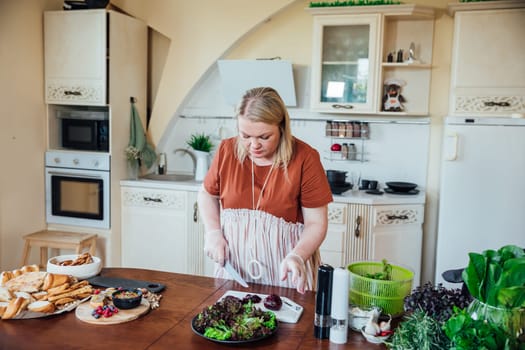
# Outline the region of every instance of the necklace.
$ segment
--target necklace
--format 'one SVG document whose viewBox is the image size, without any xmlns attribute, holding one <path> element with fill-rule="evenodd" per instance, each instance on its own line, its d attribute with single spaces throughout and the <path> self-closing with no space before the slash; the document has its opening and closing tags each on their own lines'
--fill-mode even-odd
<svg viewBox="0 0 525 350">
<path fill-rule="evenodd" d="M 263 193 L 266 186 L 269 178 L 272 172 L 274 167 L 274 163 L 272 163 L 270 170 L 266 176 L 265 180 L 261 189 L 258 200 L 257 201 L 257 205 L 255 205 L 255 199 L 254 178 L 254 163 L 252 158 L 251 161 L 251 166 L 252 184 L 251 182 L 252 188 L 252 209 L 254 210 L 258 210 Z"/>
</svg>

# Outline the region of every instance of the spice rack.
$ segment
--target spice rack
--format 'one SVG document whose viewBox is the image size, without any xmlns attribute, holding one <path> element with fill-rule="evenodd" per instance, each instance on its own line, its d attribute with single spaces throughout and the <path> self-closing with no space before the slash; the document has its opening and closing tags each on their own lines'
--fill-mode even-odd
<svg viewBox="0 0 525 350">
<path fill-rule="evenodd" d="M 369 123 L 367 122 L 355 121 L 326 121 L 325 136 L 331 138 L 330 150 L 327 151 L 328 155 L 327 159 L 333 161 L 337 161 L 366 162 L 365 153 L 364 142 L 369 139 L 370 132 Z"/>
</svg>

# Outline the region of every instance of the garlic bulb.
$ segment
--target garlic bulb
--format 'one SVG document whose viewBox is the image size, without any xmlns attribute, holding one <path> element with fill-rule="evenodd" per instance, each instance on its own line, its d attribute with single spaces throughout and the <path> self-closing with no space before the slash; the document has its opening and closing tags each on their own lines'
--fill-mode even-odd
<svg viewBox="0 0 525 350">
<path fill-rule="evenodd" d="M 391 322 L 392 318 L 391 315 L 388 321 L 384 321 L 380 322 L 379 327 L 381 332 L 382 331 L 389 331 L 391 328 Z"/>
<path fill-rule="evenodd" d="M 368 321 L 366 325 L 365 324 L 364 332 L 367 334 L 375 336 L 376 334 L 380 333 L 380 329 L 378 324 L 375 322 L 373 317 L 371 317 Z"/>
</svg>

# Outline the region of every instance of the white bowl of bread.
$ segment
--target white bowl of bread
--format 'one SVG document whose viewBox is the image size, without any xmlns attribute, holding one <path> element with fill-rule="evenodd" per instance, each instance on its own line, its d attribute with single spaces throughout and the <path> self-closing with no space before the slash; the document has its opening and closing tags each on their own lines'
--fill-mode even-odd
<svg viewBox="0 0 525 350">
<path fill-rule="evenodd" d="M 52 314 L 56 314 L 74 309 L 82 300 L 85 300 L 91 296 L 93 289 L 87 280 L 80 281 L 75 277 L 63 274 L 57 274 L 41 271 L 37 265 L 29 265 L 22 268 L 11 271 L 3 271 L 0 275 L 0 316 L 2 320 L 43 317 Z"/>
<path fill-rule="evenodd" d="M 64 274 L 73 276 L 82 279 L 86 279 L 95 276 L 100 273 L 102 266 L 101 259 L 97 257 L 92 256 L 88 253 L 81 254 L 64 255 L 53 257 L 47 261 L 47 272 L 58 274 Z"/>
</svg>

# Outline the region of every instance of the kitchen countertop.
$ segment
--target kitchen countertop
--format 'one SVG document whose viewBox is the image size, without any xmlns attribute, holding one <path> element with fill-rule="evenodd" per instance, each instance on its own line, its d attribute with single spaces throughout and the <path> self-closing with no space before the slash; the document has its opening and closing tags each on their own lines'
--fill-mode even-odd
<svg viewBox="0 0 525 350">
<path fill-rule="evenodd" d="M 221 279 L 140 269 L 120 268 L 103 268 L 101 276 L 127 278 L 164 284 L 166 288 L 161 293 L 160 308 L 153 310 L 133 321 L 112 325 L 96 325 L 83 322 L 76 318 L 74 311 L 43 318 L 20 320 L 0 320 L 0 348 L 11 350 L 37 348 L 41 350 L 52 349 L 161 349 L 225 349 L 224 345 L 214 343 L 195 334 L 190 327 L 192 318 L 205 307 L 214 303 L 229 290 L 239 290 L 252 293 L 269 294 L 277 294 L 288 298 L 303 306 L 305 310 L 297 323 L 280 323 L 276 334 L 264 340 L 234 347 L 238 349 L 266 349 L 279 350 L 302 349 L 306 350 L 321 349 L 375 350 L 387 348 L 383 345 L 368 343 L 360 333 L 349 330 L 347 343 L 340 345 L 330 343 L 329 339 L 318 339 L 313 336 L 313 329 L 315 309 L 315 292 L 300 294 L 293 289 L 254 284 L 245 289 L 233 281 Z"/>
<path fill-rule="evenodd" d="M 365 193 L 365 191 L 354 191 L 350 190 L 340 195 L 333 194 L 334 202 L 339 203 L 377 205 L 400 205 L 421 204 L 425 204 L 425 193 L 424 189 L 418 188 L 420 192 L 415 195 L 401 195 L 384 193 L 381 195 L 374 195 Z M 120 182 L 121 186 L 128 187 L 159 189 L 183 190 L 188 191 L 197 191 L 202 187 L 202 182 L 196 181 L 168 181 L 144 179 L 140 179 L 136 180 L 123 180 Z"/>
</svg>

